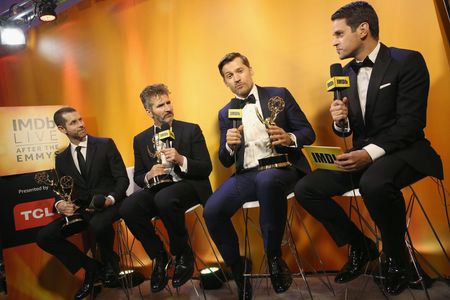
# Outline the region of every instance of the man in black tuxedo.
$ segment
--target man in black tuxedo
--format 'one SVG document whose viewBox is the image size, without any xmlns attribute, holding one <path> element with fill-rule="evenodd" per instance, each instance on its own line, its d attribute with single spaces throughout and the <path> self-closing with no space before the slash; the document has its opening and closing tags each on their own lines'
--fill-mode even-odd
<svg viewBox="0 0 450 300">
<path fill-rule="evenodd" d="M 386 279 L 384 283 L 387 293 L 395 295 L 400 293 L 407 287 L 409 265 L 404 236 L 406 229 L 406 211 L 401 189 L 428 175 L 443 178 L 442 161 L 425 138 L 423 129 L 426 125 L 426 111 L 429 86 L 429 76 L 425 62 L 421 54 L 415 51 L 388 47 L 378 41 L 378 19 L 375 11 L 371 5 L 361 0 L 344 6 L 335 12 L 332 16 L 334 38 L 333 43 L 341 59 L 354 58 L 344 69 L 344 74 L 350 77 L 350 88 L 344 90 L 342 99 L 335 99 L 330 107 L 334 133 L 346 137 L 353 133 L 353 148 L 346 153 L 338 156 L 336 163 L 344 172 L 318 170 L 301 179 L 294 189 L 296 197 L 303 207 L 326 227 L 338 246 L 350 245 L 349 259 L 334 280 L 338 283 L 347 282 L 359 276 L 368 262 L 378 257 L 378 251 L 373 241 L 367 237 L 354 225 L 340 206 L 330 198 L 339 195 L 358 186 L 368 211 L 381 232 L 383 251 L 387 257 L 384 266 Z"/>
<path fill-rule="evenodd" d="M 239 292 L 239 298 L 250 299 L 252 293 L 249 279 L 245 281 L 242 275 L 245 271 L 246 264 L 240 257 L 237 235 L 230 218 L 245 202 L 258 200 L 260 204 L 260 224 L 273 287 L 278 294 L 287 290 L 292 282 L 292 278 L 286 264 L 281 257 L 281 243 L 285 227 L 287 212 L 287 203 L 286 196 L 292 191 L 296 181 L 310 171 L 307 161 L 299 149 L 304 145 L 311 144 L 315 138 L 314 132 L 306 117 L 293 97 L 286 88 L 260 87 L 253 83 L 253 71 L 248 60 L 244 55 L 234 52 L 226 55 L 219 64 L 219 70 L 224 82 L 236 96 L 219 111 L 220 142 L 219 158 L 224 167 L 236 166 L 236 173 L 219 187 L 208 200 L 205 207 L 204 216 L 210 233 L 227 265 L 231 267 Z M 271 155 L 270 142 L 277 153 L 287 153 L 292 166 L 258 171 L 258 160 Z M 284 100 L 285 107 L 277 116 L 275 121 L 277 125 L 268 128 L 257 118 L 256 108 L 265 119 L 271 115 L 268 106 L 269 99 L 278 96 Z M 232 120 L 228 119 L 228 109 L 238 106 L 242 107 L 242 119 L 235 127 Z"/>
<path fill-rule="evenodd" d="M 74 185 L 72 196 L 74 203 L 61 199 L 57 199 L 54 206 L 56 210 L 62 217 L 48 224 L 39 231 L 37 238 L 37 243 L 42 249 L 58 258 L 70 272 L 74 274 L 82 267 L 85 271 L 85 278 L 82 286 L 75 295 L 75 299 L 82 299 L 90 293 L 93 287 L 95 279 L 100 275 L 99 263 L 87 256 L 66 238 L 61 232 L 61 228 L 65 221 L 64 216 L 71 216 L 76 212 L 81 214 L 89 224 L 89 228 L 93 233 L 100 250 L 103 263 L 111 270 L 118 271 L 118 267 L 116 255 L 113 250 L 114 236 L 115 236 L 112 224 L 119 219 L 118 208 L 120 203 L 124 197 L 129 181 L 123 160 L 113 140 L 109 138 L 100 138 L 87 135 L 83 120 L 78 112 L 70 107 L 64 107 L 55 112 L 54 121 L 60 131 L 68 136 L 71 144 L 55 157 L 55 169 L 58 177 L 69 176 L 73 178 Z M 88 208 L 95 198 L 96 209 Z"/>
<path fill-rule="evenodd" d="M 212 192 L 209 180 L 209 175 L 212 170 L 212 166 L 205 140 L 200 127 L 196 124 L 174 120 L 173 108 L 169 95 L 169 89 L 163 84 L 155 84 L 145 88 L 139 96 L 147 113 L 154 121 L 154 125 L 135 136 L 133 145 L 135 158 L 134 181 L 143 189 L 134 193 L 125 200 L 121 208 L 120 213 L 134 236 L 140 241 L 148 255 L 153 261 L 153 269 L 151 277 L 151 292 L 161 291 L 167 285 L 168 279 L 167 273 L 172 261 L 171 256 L 167 253 L 150 220 L 154 217 L 159 217 L 167 230 L 170 241 L 170 251 L 175 257 L 175 269 L 172 280 L 173 287 L 178 288 L 191 278 L 194 270 L 194 259 L 192 251 L 188 243 L 188 235 L 185 224 L 185 211 L 198 203 L 204 203 Z M 150 186 L 155 177 L 167 174 L 172 176 L 174 183 L 160 188 Z M 159 130 L 165 126 L 170 127 L 169 131 L 175 135 L 173 140 L 164 142 L 160 139 Z"/>
</svg>

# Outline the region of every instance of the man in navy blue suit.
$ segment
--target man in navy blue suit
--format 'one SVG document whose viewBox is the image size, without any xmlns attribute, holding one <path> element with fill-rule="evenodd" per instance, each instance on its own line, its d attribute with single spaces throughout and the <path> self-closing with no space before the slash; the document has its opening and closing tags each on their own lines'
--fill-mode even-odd
<svg viewBox="0 0 450 300">
<path fill-rule="evenodd" d="M 384 265 L 385 277 L 384 285 L 387 292 L 394 295 L 400 294 L 408 285 L 409 265 L 405 242 L 406 216 L 405 204 L 401 189 L 427 175 L 443 178 L 443 173 L 441 160 L 425 137 L 427 99 L 429 87 L 429 75 L 424 59 L 419 52 L 405 49 L 389 48 L 379 42 L 378 16 L 372 6 L 366 2 L 360 1 L 343 6 L 332 15 L 334 44 L 340 59 L 355 58 L 344 67 L 344 74 L 350 77 L 350 88 L 343 91 L 343 98 L 334 100 L 329 109 L 334 122 L 332 129 L 340 136 L 348 136 L 353 134 L 353 149 L 337 157 L 336 163 L 344 172 L 317 170 L 301 179 L 294 189 L 296 197 L 306 210 L 323 224 L 335 241 L 338 246 L 350 245 L 349 259 L 335 278 L 335 282 L 344 283 L 354 279 L 363 272 L 368 262 L 378 257 L 378 251 L 375 244 L 358 229 L 339 205 L 330 198 L 341 194 L 358 186 L 368 211 L 380 230 L 386 260 Z"/>
<path fill-rule="evenodd" d="M 253 83 L 253 71 L 247 58 L 239 53 L 229 53 L 220 62 L 218 67 L 225 84 L 236 96 L 219 111 L 220 142 L 219 158 L 224 167 L 236 166 L 236 173 L 219 187 L 208 200 L 205 207 L 204 215 L 209 231 L 225 262 L 231 269 L 239 291 L 239 298 L 250 299 L 252 293 L 249 279 L 244 283 L 243 273 L 249 271 L 244 269 L 247 264 L 240 256 L 238 238 L 230 218 L 245 202 L 258 200 L 260 204 L 260 224 L 273 287 L 278 294 L 287 290 L 292 282 L 292 278 L 286 264 L 281 257 L 281 241 L 284 233 L 287 211 L 286 196 L 291 192 L 296 181 L 310 171 L 307 161 L 299 149 L 304 145 L 309 145 L 315 140 L 315 134 L 310 124 L 294 98 L 286 88 L 260 87 Z M 258 159 L 270 156 L 270 142 L 277 153 L 287 153 L 292 166 L 258 171 Z M 285 104 L 284 110 L 280 112 L 276 118 L 276 125 L 267 127 L 257 118 L 256 109 L 266 118 L 270 116 L 268 105 L 269 99 L 276 96 L 281 97 Z M 228 117 L 228 110 L 236 104 L 242 108 L 242 120 L 234 124 Z"/>
</svg>

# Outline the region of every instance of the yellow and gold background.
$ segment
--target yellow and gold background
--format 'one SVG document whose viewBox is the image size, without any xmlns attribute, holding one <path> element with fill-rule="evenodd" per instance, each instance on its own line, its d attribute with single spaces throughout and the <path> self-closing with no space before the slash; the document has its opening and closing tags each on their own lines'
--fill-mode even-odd
<svg viewBox="0 0 450 300">
<path fill-rule="evenodd" d="M 333 96 L 325 91 L 325 82 L 329 77 L 329 65 L 340 61 L 333 47 L 330 17 L 333 12 L 349 1 L 285 0 L 280 1 L 266 0 L 191 0 L 85 0 L 59 15 L 56 23 L 42 24 L 29 31 L 27 49 L 0 58 L 0 106 L 67 105 L 73 106 L 81 112 L 87 122 L 88 131 L 93 135 L 113 137 L 128 167 L 134 165 L 132 143 L 132 137 L 152 124 L 141 104 L 138 93 L 147 85 L 161 81 L 170 87 L 176 118 L 200 124 L 205 136 L 214 166 L 210 179 L 215 189 L 232 173 L 220 165 L 217 156 L 219 142 L 217 112 L 232 96 L 223 83 L 217 68 L 218 62 L 226 52 L 238 51 L 248 56 L 255 72 L 254 81 L 261 86 L 285 86 L 290 90 L 311 122 L 317 134 L 316 145 L 342 146 L 342 142 L 330 131 L 329 106 Z M 424 55 L 431 78 L 426 135 L 443 160 L 445 174 L 449 174 L 450 96 L 450 51 L 446 31 L 447 21 L 442 23 L 438 0 L 400 0 L 392 1 L 372 0 L 380 20 L 380 39 L 385 45 L 418 50 Z M 444 204 L 433 181 L 427 178 L 415 186 L 448 251 L 449 231 L 444 212 Z M 338 250 L 321 225 L 301 210 L 306 225 L 328 270 L 337 270 L 345 260 L 346 249 Z M 440 272 L 448 275 L 450 271 L 448 261 L 439 250 L 421 216 L 418 212 L 411 226 L 415 246 L 436 263 Z M 302 230 L 294 228 L 294 236 L 301 252 L 309 247 L 307 239 Z M 257 247 L 253 247 L 258 255 L 263 244 L 255 237 Z M 242 233 L 242 220 L 238 217 L 233 221 Z M 343 205 L 348 205 L 348 200 L 342 199 Z M 294 267 L 292 258 L 287 260 Z"/>
</svg>

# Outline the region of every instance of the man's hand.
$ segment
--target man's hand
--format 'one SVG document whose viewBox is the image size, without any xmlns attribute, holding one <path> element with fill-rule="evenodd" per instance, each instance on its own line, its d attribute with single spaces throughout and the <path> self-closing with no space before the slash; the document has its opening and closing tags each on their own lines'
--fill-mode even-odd
<svg viewBox="0 0 450 300">
<path fill-rule="evenodd" d="M 79 207 L 72 203 L 67 201 L 60 201 L 56 207 L 58 211 L 62 214 L 66 216 L 70 216 L 74 214 L 75 212 Z"/>
<path fill-rule="evenodd" d="M 344 97 L 343 100 L 335 100 L 331 103 L 330 110 L 331 115 L 333 120 L 336 124 L 340 124 L 344 123 L 347 119 L 348 115 L 348 101 L 347 97 Z"/>
<path fill-rule="evenodd" d="M 114 204 L 112 199 L 110 197 L 106 197 L 105 202 L 105 207 L 112 206 Z"/>
<path fill-rule="evenodd" d="M 272 126 L 272 125 L 267 129 L 266 130 L 270 137 L 271 142 L 273 146 L 280 145 L 284 146 L 288 146 L 292 145 L 293 142 L 289 134 L 284 131 L 284 129 L 277 126 Z"/>
<path fill-rule="evenodd" d="M 183 160 L 184 160 L 183 156 L 179 154 L 175 148 L 165 148 L 160 151 L 164 154 L 164 155 L 167 161 L 181 166 L 183 164 Z"/>
<path fill-rule="evenodd" d="M 240 125 L 239 128 L 231 128 L 227 130 L 226 138 L 226 142 L 231 149 L 233 149 L 238 145 L 241 143 L 241 136 L 243 129 L 243 125 Z"/>
<path fill-rule="evenodd" d="M 342 169 L 346 171 L 357 171 L 363 169 L 367 166 L 372 163 L 372 159 L 366 150 L 357 150 L 342 154 L 336 156 L 335 164 Z"/>
<path fill-rule="evenodd" d="M 151 169 L 148 173 L 147 171 L 146 177 L 147 181 L 156 176 L 166 174 L 166 168 L 161 164 L 155 164 Z"/>
</svg>

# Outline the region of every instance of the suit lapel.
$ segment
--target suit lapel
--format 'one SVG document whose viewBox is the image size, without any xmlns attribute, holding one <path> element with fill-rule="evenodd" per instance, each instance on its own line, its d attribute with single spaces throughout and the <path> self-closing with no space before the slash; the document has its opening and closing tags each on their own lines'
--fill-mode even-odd
<svg viewBox="0 0 450 300">
<path fill-rule="evenodd" d="M 178 150 L 181 142 L 181 138 L 183 133 L 183 128 L 180 123 L 179 123 L 175 120 L 173 120 L 172 125 L 172 130 L 175 136 L 175 138 L 173 142 L 172 143 L 172 147 Z"/>
<path fill-rule="evenodd" d="M 260 104 L 262 112 L 264 119 L 270 117 L 271 114 L 268 107 L 269 97 L 269 96 L 266 91 L 262 88 L 258 86 L 257 86 Z"/>
<path fill-rule="evenodd" d="M 389 49 L 385 45 L 381 44 L 380 49 L 373 68 L 369 83 L 367 95 L 366 106 L 366 115 L 371 115 L 372 112 L 375 106 L 376 101 L 380 86 L 385 73 L 390 63 L 391 57 L 390 59 Z"/>
<path fill-rule="evenodd" d="M 144 152 L 147 156 L 149 160 L 155 163 L 156 163 L 157 158 L 150 155 L 150 153 L 155 153 L 155 145 L 153 144 L 153 140 L 155 132 L 155 126 L 151 126 L 147 131 L 144 138 L 145 139 L 144 148 L 145 146 Z"/>
<path fill-rule="evenodd" d="M 353 69 L 349 68 L 350 85 L 349 92 L 349 96 L 350 108 L 360 124 L 364 124 L 360 102 L 358 91 L 357 82 L 357 76 Z"/>
<path fill-rule="evenodd" d="M 95 157 L 96 152 L 97 150 L 97 146 L 96 141 L 94 137 L 88 136 L 88 144 L 86 158 L 86 170 L 87 174 L 86 175 L 88 180 L 90 178 L 89 174 L 91 173 L 91 168 L 92 168 Z"/>
</svg>

